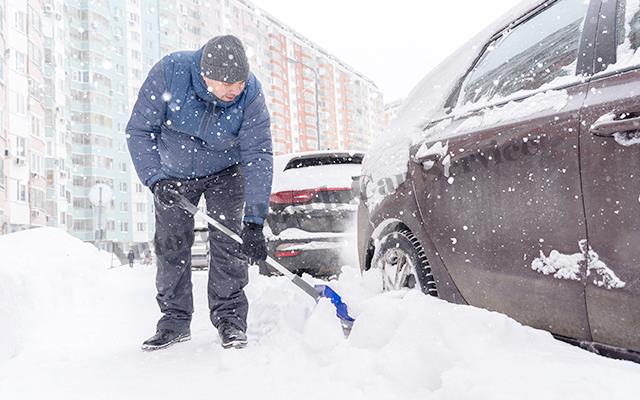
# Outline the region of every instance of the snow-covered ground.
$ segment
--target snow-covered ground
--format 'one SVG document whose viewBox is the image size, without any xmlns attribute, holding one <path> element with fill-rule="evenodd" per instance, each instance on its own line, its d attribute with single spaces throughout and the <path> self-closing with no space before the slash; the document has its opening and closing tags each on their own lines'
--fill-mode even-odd
<svg viewBox="0 0 640 400">
<path fill-rule="evenodd" d="M 208 318 L 205 292 L 206 272 L 193 274 L 196 311 L 192 325 L 192 340 L 159 352 L 145 353 L 138 347 L 153 331 L 159 314 L 154 299 L 154 268 L 146 266 L 108 268 L 110 262 L 90 246 L 56 229 L 44 228 L 0 236 L 0 399 L 264 399 L 640 399 L 640 365 L 603 358 L 554 340 L 548 333 L 525 327 L 500 314 L 465 306 L 454 305 L 411 291 L 383 294 L 376 273 L 364 274 L 346 266 L 340 279 L 331 285 L 342 294 L 357 319 L 350 338 L 344 339 L 330 303 L 316 304 L 281 277 L 262 277 L 252 267 L 247 292 L 250 300 L 249 331 L 250 346 L 242 350 L 223 350 Z"/>
</svg>

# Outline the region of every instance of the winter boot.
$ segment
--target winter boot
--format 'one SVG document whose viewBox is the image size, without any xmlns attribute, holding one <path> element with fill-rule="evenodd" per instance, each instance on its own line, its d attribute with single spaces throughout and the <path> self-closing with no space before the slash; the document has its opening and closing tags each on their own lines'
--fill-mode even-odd
<svg viewBox="0 0 640 400">
<path fill-rule="evenodd" d="M 172 330 L 166 329 L 158 329 L 156 334 L 152 337 L 145 341 L 142 345 L 142 350 L 147 351 L 152 351 L 162 349 L 170 346 L 176 343 L 187 341 L 191 339 L 190 332 L 191 331 L 187 330 L 182 332 L 177 332 Z"/>
<path fill-rule="evenodd" d="M 219 325 L 218 330 L 219 334 L 222 341 L 222 347 L 226 349 L 227 348 L 244 348 L 247 344 L 247 337 L 245 333 L 234 325 L 227 322 L 223 322 Z"/>
</svg>

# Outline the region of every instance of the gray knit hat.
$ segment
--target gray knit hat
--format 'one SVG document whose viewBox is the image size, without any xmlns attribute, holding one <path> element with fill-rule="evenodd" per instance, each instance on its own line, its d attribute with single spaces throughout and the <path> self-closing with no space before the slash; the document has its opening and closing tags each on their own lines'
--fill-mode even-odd
<svg viewBox="0 0 640 400">
<path fill-rule="evenodd" d="M 201 60 L 201 70 L 204 77 L 218 81 L 226 82 L 230 83 L 247 80 L 249 73 L 249 65 L 244 48 L 240 39 L 232 35 L 212 37 L 205 45 Z"/>
</svg>

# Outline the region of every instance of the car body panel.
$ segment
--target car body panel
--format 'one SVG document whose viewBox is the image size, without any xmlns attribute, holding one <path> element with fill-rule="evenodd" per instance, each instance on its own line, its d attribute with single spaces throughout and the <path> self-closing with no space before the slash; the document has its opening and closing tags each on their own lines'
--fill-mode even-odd
<svg viewBox="0 0 640 400">
<path fill-rule="evenodd" d="M 584 198 L 588 230 L 588 243 L 595 255 L 625 286 L 617 287 L 602 282 L 602 275 L 595 271 L 588 277 L 586 290 L 590 324 L 594 340 L 640 351 L 640 144 L 622 145 L 620 138 L 595 136 L 590 131 L 590 127 L 603 116 L 627 113 L 633 116 L 640 116 L 640 68 L 622 73 L 602 77 L 593 81 L 586 102 L 580 139 Z"/>
<path fill-rule="evenodd" d="M 441 161 L 428 170 L 419 162 L 412 162 L 411 171 L 424 226 L 463 296 L 470 304 L 505 313 L 525 324 L 549 330 L 562 335 L 585 339 L 590 339 L 584 295 L 584 278 L 578 276 L 576 280 L 556 279 L 533 269 L 532 264 L 542 254 L 549 255 L 553 249 L 563 254 L 580 253 L 578 242 L 587 238 L 582 209 L 578 154 L 579 111 L 586 93 L 586 83 L 561 91 L 566 102 L 559 112 L 555 102 L 550 103 L 550 107 L 537 109 L 535 115 L 487 124 L 490 114 L 503 111 L 493 108 L 479 111 L 453 121 L 446 129 L 446 148 L 451 161 L 447 173 Z M 432 146 L 445 140 L 432 141 L 428 135 L 423 145 Z M 471 119 L 482 120 L 484 125 L 475 126 Z M 465 124 L 474 128 L 464 133 Z M 419 146 L 411 150 L 414 156 Z M 454 133 L 462 127 L 462 133 Z"/>
</svg>

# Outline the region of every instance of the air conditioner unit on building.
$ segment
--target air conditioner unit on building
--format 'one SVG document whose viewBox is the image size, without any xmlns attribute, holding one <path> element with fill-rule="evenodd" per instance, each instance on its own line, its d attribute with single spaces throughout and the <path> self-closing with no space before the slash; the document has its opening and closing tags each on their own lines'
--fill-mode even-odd
<svg viewBox="0 0 640 400">
<path fill-rule="evenodd" d="M 18 157 L 16 157 L 16 165 L 20 166 L 24 166 L 26 162 L 24 158 Z"/>
</svg>

